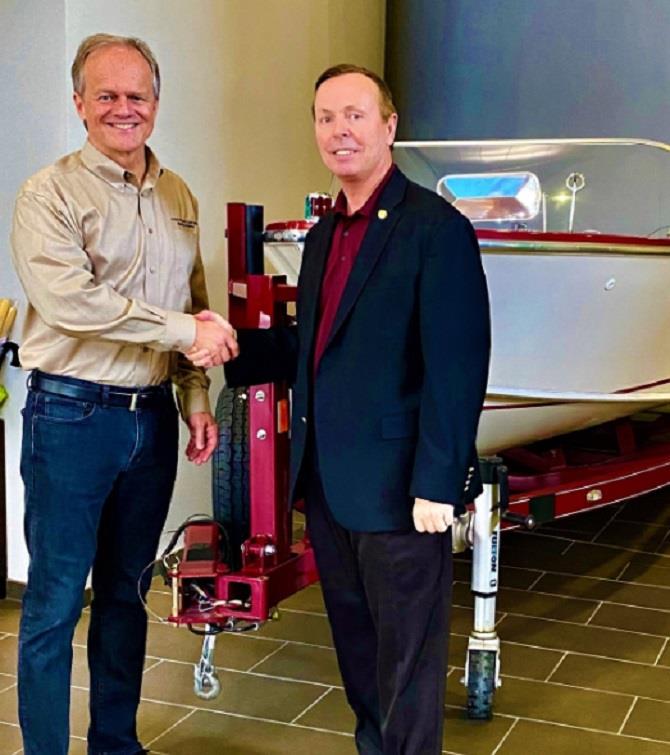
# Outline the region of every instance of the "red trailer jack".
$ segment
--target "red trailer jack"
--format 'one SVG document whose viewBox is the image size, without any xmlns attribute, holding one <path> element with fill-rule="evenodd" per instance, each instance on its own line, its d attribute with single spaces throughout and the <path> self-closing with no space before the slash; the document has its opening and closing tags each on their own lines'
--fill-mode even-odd
<svg viewBox="0 0 670 755">
<path fill-rule="evenodd" d="M 276 612 L 278 603 L 318 579 L 313 553 L 307 537 L 292 543 L 292 515 L 288 500 L 289 394 L 286 384 L 265 384 L 246 389 L 223 389 L 216 415 L 220 423 L 219 466 L 231 471 L 224 483 L 225 491 L 222 511 L 215 510 L 216 520 L 193 520 L 184 525 L 184 551 L 178 564 L 168 572 L 173 594 L 172 614 L 167 619 L 205 636 L 200 662 L 195 666 L 195 694 L 208 700 L 220 691 L 213 660 L 215 634 L 227 631 L 236 632 L 256 629 Z M 296 287 L 287 285 L 284 277 L 263 274 L 263 208 L 236 203 L 228 205 L 229 320 L 235 328 L 261 328 L 288 323 L 287 303 L 295 301 Z"/>
</svg>

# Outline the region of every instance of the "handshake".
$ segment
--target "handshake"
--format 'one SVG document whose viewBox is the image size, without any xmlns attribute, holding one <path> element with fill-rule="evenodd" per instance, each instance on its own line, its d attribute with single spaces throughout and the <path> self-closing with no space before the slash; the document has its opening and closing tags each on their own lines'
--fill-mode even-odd
<svg viewBox="0 0 670 755">
<path fill-rule="evenodd" d="M 192 346 L 184 355 L 196 366 L 207 369 L 221 365 L 238 356 L 239 350 L 235 332 L 230 323 L 218 313 L 208 310 L 203 310 L 194 316 L 196 321 L 196 337 Z"/>
</svg>

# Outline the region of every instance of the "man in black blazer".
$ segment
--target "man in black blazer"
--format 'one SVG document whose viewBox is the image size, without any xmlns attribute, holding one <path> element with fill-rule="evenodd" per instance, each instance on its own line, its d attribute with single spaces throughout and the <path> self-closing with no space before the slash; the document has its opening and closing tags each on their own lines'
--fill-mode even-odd
<svg viewBox="0 0 670 755">
<path fill-rule="evenodd" d="M 391 161 L 397 117 L 386 83 L 369 70 L 343 64 L 325 71 L 317 81 L 313 108 L 317 144 L 323 161 L 343 186 L 334 209 L 311 230 L 306 241 L 298 288 L 297 327 L 239 331 L 240 357 L 225 366 L 228 385 L 244 385 L 288 379 L 294 384 L 291 453 L 291 501 L 304 496 L 308 530 L 314 548 L 346 695 L 357 719 L 356 742 L 360 753 L 427 755 L 441 752 L 452 563 L 450 527 L 454 514 L 481 491 L 474 441 L 486 387 L 490 341 L 487 290 L 476 238 L 470 223 L 443 199 L 408 180 Z"/>
</svg>

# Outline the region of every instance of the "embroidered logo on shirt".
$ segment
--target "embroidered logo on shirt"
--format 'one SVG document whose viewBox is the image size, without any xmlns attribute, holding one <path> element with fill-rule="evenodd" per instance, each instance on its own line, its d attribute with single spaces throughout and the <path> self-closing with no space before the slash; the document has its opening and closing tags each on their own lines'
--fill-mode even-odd
<svg viewBox="0 0 670 755">
<path fill-rule="evenodd" d="M 191 229 L 195 229 L 198 225 L 197 221 L 182 218 L 172 217 L 171 220 L 175 221 L 179 226 L 184 228 Z"/>
</svg>

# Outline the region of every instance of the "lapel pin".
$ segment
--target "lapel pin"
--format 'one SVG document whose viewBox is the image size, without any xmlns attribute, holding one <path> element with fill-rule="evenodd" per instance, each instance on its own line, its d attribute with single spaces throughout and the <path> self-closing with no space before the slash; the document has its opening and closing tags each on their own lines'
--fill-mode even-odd
<svg viewBox="0 0 670 755">
<path fill-rule="evenodd" d="M 387 219 L 388 215 L 388 211 L 385 209 L 379 209 L 377 213 L 377 217 L 381 220 Z"/>
</svg>

